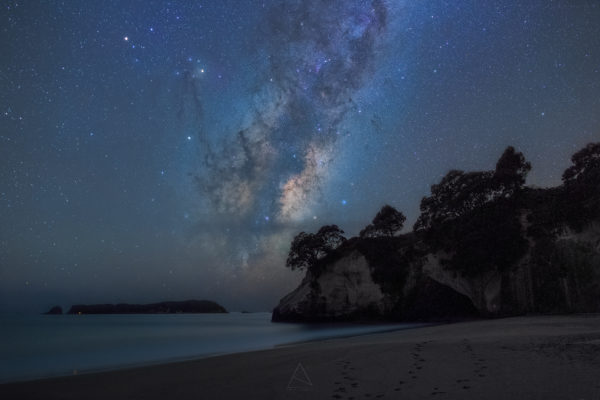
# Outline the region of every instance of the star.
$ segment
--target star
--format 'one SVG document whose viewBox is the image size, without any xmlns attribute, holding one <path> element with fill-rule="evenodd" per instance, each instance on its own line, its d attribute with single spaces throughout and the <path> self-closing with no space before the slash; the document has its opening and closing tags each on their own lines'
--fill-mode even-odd
<svg viewBox="0 0 600 400">
<path fill-rule="evenodd" d="M 334 223 L 356 233 L 372 219 L 376 206 L 394 201 L 411 224 L 419 217 L 419 202 L 449 169 L 471 170 L 496 160 L 507 145 L 515 145 L 535 167 L 530 183 L 546 187 L 558 184 L 569 156 L 600 133 L 597 112 L 600 89 L 600 53 L 593 50 L 599 33 L 600 8 L 563 7 L 558 14 L 541 5 L 503 0 L 507 7 L 486 3 L 448 8 L 444 1 L 416 2 L 409 13 L 400 2 L 382 0 L 352 1 L 293 0 L 256 2 L 206 2 L 199 13 L 200 4 L 164 0 L 149 2 L 65 2 L 40 12 L 33 1 L 10 6 L 0 43 L 11 54 L 10 65 L 0 71 L 0 144 L 8 153 L 0 173 L 0 219 L 9 219 L 0 230 L 0 264 L 14 265 L 13 281 L 36 288 L 53 268 L 65 275 L 77 260 L 83 284 L 99 269 L 128 264 L 135 276 L 150 272 L 143 282 L 160 288 L 157 271 L 170 271 L 163 260 L 206 281 L 192 291 L 199 294 L 240 265 L 234 256 L 239 250 L 249 254 L 247 274 L 257 275 L 224 284 L 244 291 L 261 274 L 280 270 L 285 261 L 284 247 L 302 230 L 315 232 L 321 223 Z M 99 235 L 113 232 L 120 247 L 116 253 L 90 263 L 97 251 L 89 246 L 69 246 L 77 241 L 99 242 Z M 38 265 L 19 272 L 23 246 L 32 253 L 55 249 L 53 239 L 69 253 L 54 252 Z M 159 247 L 160 256 L 142 266 L 135 262 L 140 253 L 130 251 L 136 240 Z M 108 277 L 98 287 L 104 302 L 123 296 Z M 259 306 L 267 308 L 278 301 L 282 282 L 272 280 L 266 287 L 275 288 Z M 79 297 L 78 286 L 48 275 L 48 283 Z M 71 24 L 63 15 L 78 15 L 80 24 Z M 115 179 L 115 184 L 98 191 L 97 184 Z M 191 235 L 183 253 L 179 240 Z M 148 227 L 129 235 L 123 234 L 138 226 Z M 0 293 L 5 293 L 8 283 L 0 280 Z M 139 288 L 139 296 L 148 297 L 149 289 Z M 55 217 L 56 228 L 42 221 Z M 185 278 L 171 283 L 188 287 Z M 509 5 L 511 18 L 501 16 Z M 214 268 L 212 259 L 224 261 Z M 570 22 L 580 22 L 574 32 Z M 48 24 L 54 29 L 35 29 Z M 334 16 L 335 24 L 324 23 Z"/>
</svg>

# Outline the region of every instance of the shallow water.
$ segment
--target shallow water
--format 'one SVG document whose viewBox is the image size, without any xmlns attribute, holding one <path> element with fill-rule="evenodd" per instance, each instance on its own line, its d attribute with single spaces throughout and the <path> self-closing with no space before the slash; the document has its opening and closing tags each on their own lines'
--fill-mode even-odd
<svg viewBox="0 0 600 400">
<path fill-rule="evenodd" d="M 375 325 L 331 324 L 308 324 L 270 323 L 271 313 L 230 314 L 171 314 L 149 315 L 0 315 L 0 382 L 75 374 L 98 370 L 113 369 L 131 366 L 205 357 L 212 355 L 270 348 L 282 344 L 418 327 L 418 324 L 381 324 Z"/>
</svg>

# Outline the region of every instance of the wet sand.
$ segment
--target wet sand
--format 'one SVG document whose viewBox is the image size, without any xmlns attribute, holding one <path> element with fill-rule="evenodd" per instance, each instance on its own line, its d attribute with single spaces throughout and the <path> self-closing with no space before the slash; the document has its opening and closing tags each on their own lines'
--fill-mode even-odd
<svg viewBox="0 0 600 400">
<path fill-rule="evenodd" d="M 0 385 L 0 399 L 330 399 L 584 399 L 600 400 L 600 315 L 576 315 L 572 316 L 538 316 L 467 322 L 300 344 L 268 350 L 228 355 L 197 360 L 115 371 Z"/>
</svg>

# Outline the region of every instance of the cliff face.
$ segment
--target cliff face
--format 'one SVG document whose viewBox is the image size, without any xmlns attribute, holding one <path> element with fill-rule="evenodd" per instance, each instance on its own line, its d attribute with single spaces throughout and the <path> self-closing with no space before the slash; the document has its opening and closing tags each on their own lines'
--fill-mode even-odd
<svg viewBox="0 0 600 400">
<path fill-rule="evenodd" d="M 518 312 L 600 312 L 600 225 L 597 221 L 589 224 L 578 232 L 566 226 L 556 230 L 555 235 L 538 238 L 533 240 L 526 256 L 513 272 L 505 280 L 505 304 Z"/>
<path fill-rule="evenodd" d="M 467 282 L 463 282 L 464 293 L 456 290 L 450 285 L 443 283 L 450 280 L 449 275 L 438 275 L 444 279 L 435 279 L 430 273 L 435 262 L 431 262 L 427 256 L 409 257 L 398 257 L 407 251 L 405 247 L 381 246 L 386 240 L 375 239 L 366 242 L 356 241 L 352 242 L 336 257 L 324 265 L 318 273 L 308 272 L 298 288 L 283 298 L 273 312 L 273 321 L 303 321 L 308 322 L 327 321 L 374 320 L 443 320 L 475 317 L 480 314 L 469 297 L 472 291 Z M 377 257 L 372 254 L 373 247 L 378 248 Z M 462 283 L 458 278 L 456 282 L 459 288 Z"/>
<path fill-rule="evenodd" d="M 477 310 L 482 314 L 493 314 L 499 312 L 501 305 L 501 297 L 502 275 L 496 270 L 491 270 L 474 277 L 465 277 L 447 270 L 442 265 L 443 255 L 427 253 L 424 258 L 423 269 L 423 273 L 439 283 L 448 287 L 469 299 Z"/>
<path fill-rule="evenodd" d="M 359 237 L 344 240 L 338 226 L 325 226 L 315 235 L 302 233 L 293 244 L 288 261 L 292 266 L 308 268 L 307 275 L 298 289 L 282 299 L 273 312 L 273 320 L 289 320 L 379 318 L 402 320 L 427 319 L 452 319 L 477 315 L 486 316 L 514 315 L 530 313 L 600 312 L 600 142 L 589 144 L 570 158 L 574 164 L 563 173 L 561 186 L 544 189 L 524 187 L 525 178 L 531 167 L 522 154 L 509 146 L 498 161 L 494 170 L 470 172 L 452 170 L 431 188 L 431 196 L 423 198 L 420 205 L 421 213 L 414 226 L 414 232 L 394 237 L 406 218 L 391 206 L 384 206 Z"/>
<path fill-rule="evenodd" d="M 309 321 L 332 320 L 344 320 L 365 317 L 373 317 L 386 314 L 389 307 L 389 303 L 380 286 L 373 281 L 369 265 L 364 255 L 357 251 L 351 252 L 328 266 L 318 277 L 308 273 L 298 288 L 283 298 L 274 312 L 273 320 L 304 320 Z"/>
<path fill-rule="evenodd" d="M 553 234 L 536 237 L 525 236 L 528 244 L 525 254 L 515 264 L 508 267 L 488 269 L 477 274 L 465 274 L 447 267 L 451 254 L 430 249 L 418 239 L 399 241 L 392 239 L 352 239 L 340 248 L 338 256 L 323 264 L 318 273 L 308 273 L 298 288 L 283 298 L 273 312 L 273 321 L 310 321 L 376 319 L 411 320 L 444 320 L 480 316 L 495 316 L 550 312 L 600 312 L 600 224 L 596 222 L 577 232 L 565 226 L 555 229 Z M 527 218 L 521 218 L 523 233 L 528 230 Z M 394 241 L 383 250 L 377 242 Z M 378 258 L 372 255 L 374 246 Z"/>
</svg>

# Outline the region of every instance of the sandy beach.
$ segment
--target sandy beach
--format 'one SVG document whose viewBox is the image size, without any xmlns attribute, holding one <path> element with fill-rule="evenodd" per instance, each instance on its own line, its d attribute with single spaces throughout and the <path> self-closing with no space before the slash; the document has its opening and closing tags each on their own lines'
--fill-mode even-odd
<svg viewBox="0 0 600 400">
<path fill-rule="evenodd" d="M 197 360 L 123 370 L 0 385 L 0 399 L 308 399 L 596 399 L 600 399 L 600 315 L 575 315 L 571 316 L 534 316 L 458 323 L 385 333 L 299 344 L 268 350 L 221 356 Z"/>
</svg>

